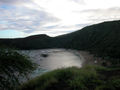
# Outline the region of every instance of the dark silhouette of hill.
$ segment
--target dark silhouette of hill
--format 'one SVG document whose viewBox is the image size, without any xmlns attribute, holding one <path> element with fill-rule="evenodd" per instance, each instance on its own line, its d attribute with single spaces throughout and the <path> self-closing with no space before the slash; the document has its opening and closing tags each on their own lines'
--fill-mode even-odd
<svg viewBox="0 0 120 90">
<path fill-rule="evenodd" d="M 119 21 L 114 21 L 104 22 L 102 23 L 89 26 L 86 27 L 80 30 L 67 34 L 55 37 L 50 37 L 46 35 L 40 35 L 30 36 L 25 38 L 15 39 L 0 39 L 0 45 L 4 45 L 14 47 L 21 49 L 37 49 L 54 48 L 66 48 L 82 50 L 88 50 L 94 53 L 96 53 L 101 56 L 103 56 L 109 58 L 109 57 L 116 58 L 120 58 L 120 25 L 120 21 L 118 20 Z"/>
<path fill-rule="evenodd" d="M 31 36 L 24 38 L 10 39 L 0 39 L 0 45 L 2 46 L 6 46 L 19 49 L 39 49 L 48 48 L 49 47 L 48 43 L 49 44 L 51 37 L 48 36 L 44 34 L 40 34 L 42 35 L 37 35 Z"/>
<path fill-rule="evenodd" d="M 68 34 L 56 37 L 55 37 L 53 41 L 57 47 L 69 48 L 73 49 L 84 50 L 89 50 L 93 52 L 93 53 L 97 53 L 98 55 L 103 56 L 107 58 L 111 57 L 114 58 L 120 58 L 120 21 L 111 21 L 109 22 L 104 22 L 102 23 L 89 26 L 86 27 L 78 31 Z"/>
</svg>

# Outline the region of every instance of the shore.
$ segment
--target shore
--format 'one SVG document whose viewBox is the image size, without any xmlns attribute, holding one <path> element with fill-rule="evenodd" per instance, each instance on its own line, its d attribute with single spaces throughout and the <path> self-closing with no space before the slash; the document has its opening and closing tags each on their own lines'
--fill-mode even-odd
<svg viewBox="0 0 120 90">
<path fill-rule="evenodd" d="M 92 54 L 91 54 L 87 51 L 78 51 L 79 55 L 83 58 L 84 58 L 84 62 L 83 62 L 82 66 L 89 65 L 101 65 L 104 60 L 102 58 L 98 57 L 96 57 Z"/>
</svg>

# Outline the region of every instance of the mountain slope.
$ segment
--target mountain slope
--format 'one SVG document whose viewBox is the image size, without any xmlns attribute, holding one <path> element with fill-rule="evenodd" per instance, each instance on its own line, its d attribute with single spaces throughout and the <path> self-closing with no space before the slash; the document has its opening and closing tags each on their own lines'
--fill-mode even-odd
<svg viewBox="0 0 120 90">
<path fill-rule="evenodd" d="M 12 47 L 20 49 L 39 49 L 48 48 L 49 47 L 48 43 L 50 42 L 51 37 L 47 36 L 48 35 L 40 34 L 42 35 L 38 35 L 30 36 L 25 38 L 11 39 L 0 39 L 0 45 L 3 46 L 5 45 L 6 46 Z"/>
<path fill-rule="evenodd" d="M 78 49 L 86 49 L 90 50 L 95 51 L 103 55 L 114 57 L 120 58 L 120 54 L 119 56 L 120 50 L 120 21 L 114 21 L 110 22 L 106 22 L 99 24 L 94 25 L 86 27 L 79 31 L 73 33 L 71 34 L 76 34 L 72 41 L 70 42 L 71 44 L 71 48 Z"/>
<path fill-rule="evenodd" d="M 108 22 L 104 22 L 102 23 L 89 26 L 86 27 L 78 31 L 71 33 L 55 37 L 50 37 L 46 35 L 39 35 L 31 36 L 26 38 L 18 39 L 1 39 L 0 41 L 0 45 L 4 45 L 13 46 L 22 49 L 36 49 L 53 48 L 66 48 L 82 50 L 89 50 L 100 55 L 105 57 L 120 58 L 120 54 L 119 56 L 120 50 L 120 21 L 112 21 Z"/>
</svg>

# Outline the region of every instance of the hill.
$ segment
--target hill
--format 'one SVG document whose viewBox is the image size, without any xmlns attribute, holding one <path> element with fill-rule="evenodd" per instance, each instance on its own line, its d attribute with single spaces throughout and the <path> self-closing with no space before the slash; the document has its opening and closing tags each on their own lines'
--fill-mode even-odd
<svg viewBox="0 0 120 90">
<path fill-rule="evenodd" d="M 0 39 L 0 44 L 1 46 L 5 46 L 19 49 L 37 49 L 48 48 L 49 47 L 48 43 L 49 43 L 51 38 L 49 36 L 42 34 L 41 35 L 37 35 L 31 36 L 24 38 L 10 39 Z"/>
<path fill-rule="evenodd" d="M 46 35 L 37 35 L 24 38 L 18 39 L 0 39 L 0 45 L 5 45 L 14 47 L 22 49 L 37 49 L 54 48 L 66 48 L 82 50 L 88 50 L 92 52 L 98 54 L 96 55 L 103 56 L 105 58 L 120 58 L 120 54 L 119 56 L 120 50 L 120 22 L 119 20 L 117 21 L 113 21 L 105 22 L 89 26 L 82 28 L 84 29 L 78 30 L 78 31 L 63 35 L 55 37 L 50 37 Z"/>
</svg>

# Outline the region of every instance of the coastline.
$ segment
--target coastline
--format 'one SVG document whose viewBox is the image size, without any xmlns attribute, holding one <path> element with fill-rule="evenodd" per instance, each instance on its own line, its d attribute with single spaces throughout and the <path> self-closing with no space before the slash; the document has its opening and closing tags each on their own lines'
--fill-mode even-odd
<svg viewBox="0 0 120 90">
<path fill-rule="evenodd" d="M 80 56 L 83 58 L 84 58 L 84 62 L 83 62 L 82 66 L 91 65 L 101 65 L 104 60 L 103 59 L 99 57 L 95 57 L 94 54 L 90 54 L 90 52 L 86 51 L 78 51 Z"/>
</svg>

